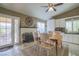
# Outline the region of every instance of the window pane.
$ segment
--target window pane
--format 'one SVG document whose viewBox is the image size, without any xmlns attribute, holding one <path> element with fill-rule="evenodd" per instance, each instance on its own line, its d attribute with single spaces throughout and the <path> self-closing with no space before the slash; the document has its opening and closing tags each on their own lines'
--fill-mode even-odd
<svg viewBox="0 0 79 59">
<path fill-rule="evenodd" d="M 37 31 L 41 33 L 45 32 L 45 23 L 38 22 L 37 25 Z"/>
<path fill-rule="evenodd" d="M 73 32 L 78 33 L 79 31 L 79 20 L 74 20 L 73 23 Z"/>
<path fill-rule="evenodd" d="M 72 31 L 72 21 L 66 21 L 66 31 L 69 33 L 73 32 Z"/>
<path fill-rule="evenodd" d="M 3 37 L 6 35 L 6 29 L 4 28 L 0 28 L 0 36 L 4 36 Z"/>
<path fill-rule="evenodd" d="M 79 20 L 77 20 L 77 24 L 78 34 L 79 32 Z"/>
<path fill-rule="evenodd" d="M 0 24 L 0 28 L 6 28 L 6 23 L 2 22 Z"/>
<path fill-rule="evenodd" d="M 12 22 L 11 24 L 12 20 L 13 19 L 2 16 L 0 16 L 0 46 L 7 45 L 7 44 L 11 44 L 12 43 L 11 34 L 11 26 Z"/>
</svg>

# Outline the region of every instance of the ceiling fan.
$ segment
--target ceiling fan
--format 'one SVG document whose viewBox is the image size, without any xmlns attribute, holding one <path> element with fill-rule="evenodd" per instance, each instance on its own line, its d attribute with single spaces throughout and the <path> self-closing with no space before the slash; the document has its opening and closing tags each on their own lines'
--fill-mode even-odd
<svg viewBox="0 0 79 59">
<path fill-rule="evenodd" d="M 62 5 L 64 3 L 48 3 L 48 6 L 40 6 L 42 7 L 46 7 L 48 9 L 44 12 L 52 11 L 56 11 L 56 8 L 54 7 Z"/>
</svg>

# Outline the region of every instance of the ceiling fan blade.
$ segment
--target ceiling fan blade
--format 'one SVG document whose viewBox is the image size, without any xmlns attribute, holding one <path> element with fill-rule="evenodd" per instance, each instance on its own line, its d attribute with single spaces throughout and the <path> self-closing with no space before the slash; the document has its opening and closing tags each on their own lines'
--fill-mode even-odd
<svg viewBox="0 0 79 59">
<path fill-rule="evenodd" d="M 62 3 L 57 3 L 59 4 L 55 4 L 54 6 L 58 6 L 64 4 Z"/>
<path fill-rule="evenodd" d="M 44 12 L 48 12 L 49 9 L 48 9 Z"/>
<path fill-rule="evenodd" d="M 54 11 L 57 11 L 55 10 L 57 9 L 53 8 Z"/>
</svg>

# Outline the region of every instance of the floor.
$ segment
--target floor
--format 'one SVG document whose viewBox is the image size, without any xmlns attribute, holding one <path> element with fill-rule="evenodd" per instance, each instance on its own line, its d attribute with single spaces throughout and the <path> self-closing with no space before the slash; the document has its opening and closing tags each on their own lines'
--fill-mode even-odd
<svg viewBox="0 0 79 59">
<path fill-rule="evenodd" d="M 12 43 L 11 34 L 9 33 L 10 34 L 6 34 L 2 36 L 0 36 L 0 46 L 6 45 L 7 44 L 11 44 Z"/>
<path fill-rule="evenodd" d="M 34 46 L 32 41 L 31 43 L 27 43 L 20 45 L 16 45 L 13 47 L 11 47 L 7 49 L 0 50 L 0 56 L 47 56 L 47 50 L 43 48 L 42 49 L 41 51 L 36 49 L 38 48 L 35 44 Z M 65 42 L 63 42 L 63 48 L 61 49 L 62 48 L 58 48 L 58 56 L 79 56 L 79 45 L 69 43 Z M 49 56 L 56 56 L 55 48 L 54 47 L 51 51 L 53 52 L 49 52 Z"/>
</svg>

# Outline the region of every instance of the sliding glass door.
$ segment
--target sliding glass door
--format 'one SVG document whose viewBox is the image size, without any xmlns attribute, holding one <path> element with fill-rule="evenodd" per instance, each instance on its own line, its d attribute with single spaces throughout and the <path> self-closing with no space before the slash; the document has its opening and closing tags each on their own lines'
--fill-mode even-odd
<svg viewBox="0 0 79 59">
<path fill-rule="evenodd" d="M 8 17 L 0 16 L 0 48 L 3 47 L 10 45 L 14 44 L 13 43 L 12 38 L 12 19 Z"/>
<path fill-rule="evenodd" d="M 1 14 L 0 15 L 0 48 L 1 48 L 14 45 L 15 44 L 19 44 L 20 40 L 19 39 L 19 32 L 20 18 L 19 17 L 15 17 L 7 15 Z"/>
</svg>

